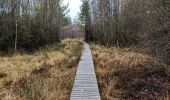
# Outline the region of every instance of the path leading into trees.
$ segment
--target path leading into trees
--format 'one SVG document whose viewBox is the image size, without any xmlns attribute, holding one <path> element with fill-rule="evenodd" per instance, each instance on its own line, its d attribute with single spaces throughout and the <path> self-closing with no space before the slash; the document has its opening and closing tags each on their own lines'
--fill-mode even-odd
<svg viewBox="0 0 170 100">
<path fill-rule="evenodd" d="M 84 42 L 84 50 L 82 54 L 81 59 L 78 66 L 76 77 L 74 81 L 74 85 L 72 91 L 70 100 L 101 100 L 99 93 L 98 84 L 97 85 L 96 75 L 95 73 L 93 61 L 91 51 L 88 44 Z"/>
</svg>

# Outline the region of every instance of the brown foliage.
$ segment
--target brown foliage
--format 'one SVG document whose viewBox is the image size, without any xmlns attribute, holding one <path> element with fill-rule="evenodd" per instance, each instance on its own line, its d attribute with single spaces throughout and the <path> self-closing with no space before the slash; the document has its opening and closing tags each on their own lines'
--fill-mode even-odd
<svg viewBox="0 0 170 100">
<path fill-rule="evenodd" d="M 1 79 L 7 76 L 7 74 L 5 73 L 0 73 L 0 79 Z"/>
<path fill-rule="evenodd" d="M 80 41 L 76 40 L 64 40 L 59 44 L 55 44 L 51 45 L 46 48 L 41 48 L 40 51 L 33 54 L 28 55 L 24 54 L 24 55 L 19 54 L 12 57 L 13 58 L 7 57 L 1 57 L 0 60 L 1 65 L 0 66 L 0 72 L 1 70 L 3 74 L 5 71 L 7 75 L 8 76 L 1 79 L 0 80 L 0 99 L 5 100 L 9 100 L 7 99 L 14 100 L 21 100 L 25 99 L 38 100 L 46 99 L 47 100 L 65 100 L 69 99 L 69 95 L 70 95 L 73 83 L 75 76 L 77 63 L 80 58 L 82 50 L 82 44 Z"/>
<path fill-rule="evenodd" d="M 167 95 L 167 92 L 170 91 L 170 70 L 168 66 L 168 65 L 158 63 L 158 61 L 150 56 L 145 54 L 139 53 L 133 51 L 133 48 L 119 48 L 111 47 L 113 48 L 108 48 L 101 46 L 92 45 L 92 51 L 96 67 L 96 71 L 101 94 L 103 99 L 107 99 L 111 100 L 121 98 L 121 99 L 136 100 L 136 99 L 143 100 L 155 100 Z"/>
</svg>

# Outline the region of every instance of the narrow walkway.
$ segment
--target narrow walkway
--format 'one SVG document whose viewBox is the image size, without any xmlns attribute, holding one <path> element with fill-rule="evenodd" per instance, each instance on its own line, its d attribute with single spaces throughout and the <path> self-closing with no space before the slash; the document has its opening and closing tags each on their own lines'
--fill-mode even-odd
<svg viewBox="0 0 170 100">
<path fill-rule="evenodd" d="M 93 61 L 91 51 L 88 44 L 86 43 L 84 43 L 84 50 L 80 61 L 78 67 L 75 82 L 74 80 L 74 85 L 72 91 L 70 100 L 101 100 L 100 98 L 98 86 L 96 78 L 96 74 L 95 73 Z"/>
</svg>

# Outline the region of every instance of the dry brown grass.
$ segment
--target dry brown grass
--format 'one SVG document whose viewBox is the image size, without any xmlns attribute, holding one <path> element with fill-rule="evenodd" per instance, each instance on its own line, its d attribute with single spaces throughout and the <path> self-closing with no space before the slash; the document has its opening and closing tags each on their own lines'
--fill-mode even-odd
<svg viewBox="0 0 170 100">
<path fill-rule="evenodd" d="M 153 100 L 158 99 L 164 96 L 167 96 L 168 92 L 170 89 L 170 70 L 168 66 L 168 65 L 158 63 L 157 60 L 150 56 L 145 54 L 134 52 L 133 49 L 129 48 L 118 48 L 114 47 L 110 48 L 105 48 L 107 47 L 92 44 L 91 46 L 92 50 L 93 57 L 95 64 L 96 68 L 96 72 L 98 79 L 99 86 L 101 94 L 103 100 L 115 100 L 119 99 L 138 100 Z"/>
<path fill-rule="evenodd" d="M 65 40 L 61 43 L 52 45 L 42 48 L 37 52 L 33 54 L 18 54 L 12 57 L 0 57 L 0 100 L 54 100 L 68 100 L 71 90 L 76 71 L 76 67 L 78 62 L 81 55 L 82 47 L 82 43 L 77 40 Z"/>
</svg>

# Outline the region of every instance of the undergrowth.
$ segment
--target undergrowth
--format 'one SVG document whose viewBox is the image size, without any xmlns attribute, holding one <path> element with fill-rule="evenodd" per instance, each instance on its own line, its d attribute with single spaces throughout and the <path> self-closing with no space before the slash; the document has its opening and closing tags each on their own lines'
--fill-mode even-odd
<svg viewBox="0 0 170 100">
<path fill-rule="evenodd" d="M 18 54 L 11 57 L 6 56 L 0 57 L 0 100 L 68 100 L 71 92 L 71 90 L 75 76 L 76 71 L 76 67 L 80 58 L 82 50 L 82 43 L 77 40 L 65 40 L 58 44 L 49 45 L 46 47 L 40 49 L 36 52 L 32 54 Z"/>
<path fill-rule="evenodd" d="M 99 86 L 101 95 L 103 100 L 115 100 L 119 99 L 132 100 L 169 100 L 168 97 L 170 89 L 170 66 L 163 63 L 159 63 L 156 59 L 146 54 L 142 53 L 135 52 L 132 48 L 118 48 L 114 47 L 108 48 L 103 46 L 91 44 L 92 51 L 93 57 L 95 64 L 96 72 L 98 79 Z"/>
</svg>

